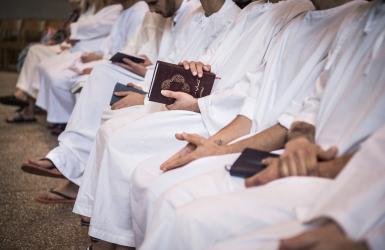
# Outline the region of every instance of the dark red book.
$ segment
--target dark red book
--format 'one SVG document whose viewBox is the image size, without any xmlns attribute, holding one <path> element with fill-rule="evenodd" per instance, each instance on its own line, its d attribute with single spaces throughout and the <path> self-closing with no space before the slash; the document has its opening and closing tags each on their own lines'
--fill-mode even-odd
<svg viewBox="0 0 385 250">
<path fill-rule="evenodd" d="M 193 76 L 190 70 L 185 70 L 183 66 L 178 65 L 165 62 L 161 61 L 157 61 L 149 93 L 149 100 L 154 102 L 163 103 L 169 105 L 175 102 L 175 99 L 166 97 L 161 94 L 161 90 L 169 90 L 179 92 L 183 92 L 187 93 L 196 98 L 200 98 L 206 96 L 210 94 L 216 77 L 216 75 L 210 72 L 204 72 L 202 77 L 198 79 L 198 76 Z"/>
</svg>

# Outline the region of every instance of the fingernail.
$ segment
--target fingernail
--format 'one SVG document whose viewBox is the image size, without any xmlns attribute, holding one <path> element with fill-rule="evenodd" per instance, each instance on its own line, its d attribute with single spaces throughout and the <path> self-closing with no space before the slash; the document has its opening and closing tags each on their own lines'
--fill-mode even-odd
<svg viewBox="0 0 385 250">
<path fill-rule="evenodd" d="M 197 74 L 198 73 L 194 71 L 192 72 L 193 76 L 196 76 Z"/>
</svg>

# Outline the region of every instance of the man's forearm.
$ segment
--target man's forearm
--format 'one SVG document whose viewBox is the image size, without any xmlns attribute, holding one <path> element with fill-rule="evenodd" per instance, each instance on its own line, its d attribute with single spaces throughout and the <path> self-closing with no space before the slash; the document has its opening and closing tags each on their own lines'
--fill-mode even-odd
<svg viewBox="0 0 385 250">
<path fill-rule="evenodd" d="M 253 136 L 232 144 L 224 146 L 226 153 L 234 153 L 241 152 L 247 148 L 251 148 L 270 152 L 271 151 L 280 149 L 284 147 L 286 140 L 288 130 L 284 127 L 279 124 L 277 124 Z"/>
<path fill-rule="evenodd" d="M 252 121 L 246 117 L 241 115 L 239 115 L 231 122 L 210 138 L 210 140 L 215 142 L 218 145 L 225 145 L 232 141 L 245 135 L 249 133 L 252 125 Z"/>
<path fill-rule="evenodd" d="M 333 160 L 319 163 L 318 174 L 319 177 L 330 178 L 332 179 L 336 177 L 348 163 L 352 157 L 353 157 L 354 153 L 350 153 L 339 157 Z"/>
</svg>

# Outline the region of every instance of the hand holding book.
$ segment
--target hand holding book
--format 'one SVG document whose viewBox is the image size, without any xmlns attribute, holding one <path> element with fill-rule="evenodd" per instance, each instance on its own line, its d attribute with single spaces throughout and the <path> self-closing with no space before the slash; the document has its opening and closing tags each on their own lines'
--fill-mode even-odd
<svg viewBox="0 0 385 250">
<path fill-rule="evenodd" d="M 115 64 L 133 73 L 142 77 L 144 77 L 147 71 L 147 66 L 151 65 L 151 63 L 147 57 L 143 55 L 140 57 L 136 57 L 131 55 L 127 55 L 119 52 L 112 56 L 110 60 Z"/>
<path fill-rule="evenodd" d="M 170 98 L 175 99 L 174 103 L 170 104 L 171 105 L 166 105 L 166 108 L 170 110 L 185 110 L 199 113 L 200 111 L 197 98 L 195 98 L 189 94 L 182 92 L 176 92 L 168 90 L 162 90 L 161 93 L 164 96 Z"/>
<path fill-rule="evenodd" d="M 200 79 L 203 75 L 203 72 L 211 72 L 211 65 L 204 64 L 203 62 L 197 61 L 199 62 L 191 61 L 186 61 L 186 60 L 181 62 L 177 65 L 183 66 L 185 70 L 190 70 L 193 75 L 194 76 L 198 76 Z"/>
<path fill-rule="evenodd" d="M 193 74 L 184 66 L 158 61 L 156 65 L 150 89 L 149 100 L 152 101 L 167 104 L 165 105 L 170 105 L 176 102 L 175 96 L 170 96 L 170 92 L 163 92 L 166 96 L 162 95 L 161 91 L 166 90 L 176 92 L 182 92 L 187 94 L 195 98 L 200 98 L 206 96 L 210 94 L 215 80 L 216 78 L 215 74 L 208 72 L 201 72 L 203 77 L 199 77 L 200 72 L 194 70 L 196 69 L 192 69 L 195 74 Z M 186 95 L 182 95 L 186 97 Z"/>
</svg>

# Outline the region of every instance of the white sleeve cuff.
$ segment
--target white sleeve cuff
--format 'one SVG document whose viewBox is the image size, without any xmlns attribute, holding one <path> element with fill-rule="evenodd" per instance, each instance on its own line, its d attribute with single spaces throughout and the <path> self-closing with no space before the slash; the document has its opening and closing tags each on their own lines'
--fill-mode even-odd
<svg viewBox="0 0 385 250">
<path fill-rule="evenodd" d="M 383 224 L 383 225 L 372 230 L 364 237 L 364 239 L 369 247 L 370 250 L 381 250 L 385 249 L 385 224 Z"/>
</svg>

